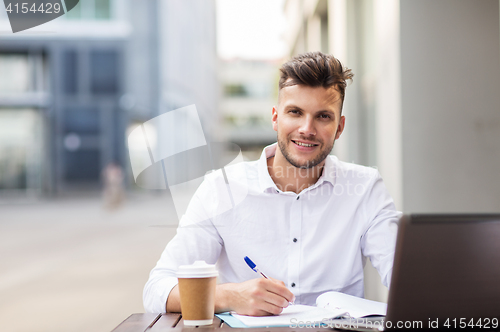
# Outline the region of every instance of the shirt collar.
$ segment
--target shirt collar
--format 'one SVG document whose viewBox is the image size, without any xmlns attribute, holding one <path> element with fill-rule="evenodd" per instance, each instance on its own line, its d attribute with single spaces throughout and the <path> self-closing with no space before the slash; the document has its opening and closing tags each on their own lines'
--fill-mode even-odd
<svg viewBox="0 0 500 332">
<path fill-rule="evenodd" d="M 275 143 L 265 147 L 258 162 L 258 167 L 259 181 L 260 191 L 264 192 L 269 189 L 277 190 L 277 188 L 269 173 L 267 163 L 267 159 L 275 155 L 276 150 L 277 146 L 277 143 Z"/>
<path fill-rule="evenodd" d="M 258 167 L 259 181 L 260 191 L 264 192 L 270 189 L 277 191 L 278 189 L 271 177 L 268 170 L 267 159 L 275 155 L 277 147 L 277 143 L 272 144 L 264 148 L 262 153 L 258 162 Z M 338 160 L 335 156 L 328 155 L 326 159 L 324 168 L 321 176 L 316 183 L 312 186 L 307 189 L 316 187 L 320 185 L 324 182 L 329 182 L 333 185 L 335 184 L 336 164 Z"/>
<path fill-rule="evenodd" d="M 337 157 L 333 155 L 328 155 L 330 156 L 327 156 L 321 177 L 318 179 L 318 183 L 320 183 L 320 181 L 325 181 L 329 182 L 333 185 L 335 184 L 336 166 L 336 165 L 338 161 Z"/>
</svg>

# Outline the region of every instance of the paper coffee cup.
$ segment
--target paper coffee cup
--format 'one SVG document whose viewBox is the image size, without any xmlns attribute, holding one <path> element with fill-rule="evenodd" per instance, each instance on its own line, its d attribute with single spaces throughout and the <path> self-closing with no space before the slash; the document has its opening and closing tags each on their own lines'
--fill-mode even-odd
<svg viewBox="0 0 500 332">
<path fill-rule="evenodd" d="M 214 265 L 207 264 L 205 261 L 197 261 L 190 265 L 184 265 L 179 267 L 177 271 L 177 277 L 179 282 L 179 286 L 181 309 L 184 325 L 189 326 L 209 325 L 213 323 L 214 310 L 215 304 L 215 296 L 216 280 L 218 273 Z"/>
</svg>

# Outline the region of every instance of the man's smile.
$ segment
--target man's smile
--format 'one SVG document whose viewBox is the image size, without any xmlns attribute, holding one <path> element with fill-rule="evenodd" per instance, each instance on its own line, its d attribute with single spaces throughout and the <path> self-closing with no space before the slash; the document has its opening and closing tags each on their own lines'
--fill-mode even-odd
<svg viewBox="0 0 500 332">
<path fill-rule="evenodd" d="M 312 150 L 313 149 L 317 146 L 319 146 L 319 144 L 311 142 L 299 140 L 291 140 L 296 146 L 302 150 L 304 149 L 308 150 Z"/>
</svg>

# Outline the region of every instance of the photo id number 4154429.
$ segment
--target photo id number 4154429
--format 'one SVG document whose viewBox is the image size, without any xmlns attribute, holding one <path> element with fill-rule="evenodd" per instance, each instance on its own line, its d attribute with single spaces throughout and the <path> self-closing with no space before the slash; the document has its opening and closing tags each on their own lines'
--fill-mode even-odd
<svg viewBox="0 0 500 332">
<path fill-rule="evenodd" d="M 37 4 L 33 3 L 30 8 L 29 3 L 16 3 L 14 4 L 10 3 L 6 8 L 7 13 L 25 13 L 23 14 L 34 13 L 51 14 L 53 13 L 58 14 L 62 9 L 60 3 L 54 3 L 47 2 L 49 3 L 40 3 L 37 7 Z"/>
<path fill-rule="evenodd" d="M 453 329 L 468 328 L 491 329 L 497 329 L 499 326 L 499 318 L 480 318 L 476 319 L 456 318 L 451 319 L 449 318 L 444 322 L 443 326 L 447 328 Z"/>
</svg>

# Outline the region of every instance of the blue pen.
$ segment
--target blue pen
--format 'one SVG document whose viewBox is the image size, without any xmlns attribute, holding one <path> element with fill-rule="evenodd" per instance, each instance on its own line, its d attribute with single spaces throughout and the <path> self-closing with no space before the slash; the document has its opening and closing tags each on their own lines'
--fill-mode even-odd
<svg viewBox="0 0 500 332">
<path fill-rule="evenodd" d="M 257 268 L 255 263 L 247 256 L 245 256 L 244 259 L 245 261 L 251 269 L 257 273 L 258 273 L 264 277 L 264 278 L 269 279 L 264 273 Z"/>
<path fill-rule="evenodd" d="M 257 273 L 258 273 L 263 277 L 267 279 L 269 279 L 264 273 L 257 268 L 255 263 L 247 256 L 245 256 L 244 259 L 247 264 L 251 269 Z M 293 305 L 295 301 L 295 296 L 294 299 L 291 303 L 290 301 L 289 304 Z"/>
</svg>

